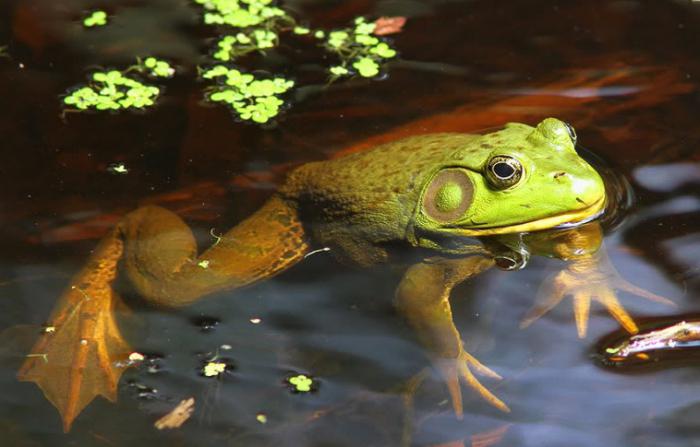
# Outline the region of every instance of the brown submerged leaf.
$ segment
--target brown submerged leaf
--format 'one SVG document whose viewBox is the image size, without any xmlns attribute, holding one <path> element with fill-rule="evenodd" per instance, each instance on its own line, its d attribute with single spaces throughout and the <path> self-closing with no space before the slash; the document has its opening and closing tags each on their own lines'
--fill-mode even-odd
<svg viewBox="0 0 700 447">
<path fill-rule="evenodd" d="M 183 400 L 170 412 L 156 421 L 154 425 L 158 430 L 179 428 L 190 418 L 195 409 L 194 405 L 195 401 L 194 397 L 190 397 L 189 399 Z"/>
<path fill-rule="evenodd" d="M 375 29 L 373 33 L 374 35 L 381 36 L 398 33 L 402 31 L 402 29 L 406 22 L 406 17 L 398 16 L 393 17 L 381 17 L 375 21 Z"/>
</svg>

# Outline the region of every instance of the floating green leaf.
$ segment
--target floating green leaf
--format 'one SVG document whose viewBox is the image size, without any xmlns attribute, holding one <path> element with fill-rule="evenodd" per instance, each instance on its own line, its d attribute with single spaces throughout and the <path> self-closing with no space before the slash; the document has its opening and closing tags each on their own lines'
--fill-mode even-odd
<svg viewBox="0 0 700 447">
<path fill-rule="evenodd" d="M 332 31 L 328 37 L 327 44 L 333 48 L 339 48 L 343 46 L 347 40 L 349 36 L 348 32 L 344 31 Z"/>
<path fill-rule="evenodd" d="M 379 56 L 386 59 L 395 57 L 397 53 L 394 49 L 390 47 L 387 43 L 381 42 L 375 46 L 370 49 L 370 52 Z"/>
<path fill-rule="evenodd" d="M 343 66 L 333 66 L 329 68 L 329 72 L 333 75 L 338 77 L 345 76 L 349 74 L 349 70 Z"/>
<path fill-rule="evenodd" d="M 64 105 L 79 110 L 85 110 L 92 109 L 100 111 L 126 109 L 132 108 L 141 109 L 154 105 L 160 91 L 158 87 L 146 85 L 136 79 L 127 77 L 117 69 L 103 72 L 95 72 L 90 77 L 93 82 L 88 85 L 79 87 L 63 98 Z"/>
<path fill-rule="evenodd" d="M 358 72 L 362 77 L 371 77 L 376 76 L 379 72 L 379 66 L 376 61 L 368 57 L 363 57 L 356 60 L 353 64 L 353 66 Z"/>
<path fill-rule="evenodd" d="M 303 374 L 299 374 L 288 378 L 287 381 L 293 388 L 294 391 L 304 393 L 310 392 L 314 383 L 313 379 Z"/>
<path fill-rule="evenodd" d="M 327 51 L 334 53 L 340 58 L 340 64 L 328 68 L 332 80 L 357 74 L 363 77 L 371 78 L 379 75 L 381 66 L 388 59 L 396 57 L 397 53 L 388 42 L 373 34 L 376 29 L 376 22 L 367 22 L 365 18 L 359 17 L 354 20 L 354 27 L 331 31 L 326 38 L 323 33 L 316 33 L 318 38 L 325 38 L 324 45 Z"/>
<path fill-rule="evenodd" d="M 83 21 L 83 25 L 86 27 L 90 27 L 103 26 L 107 24 L 107 13 L 101 10 L 97 10 L 90 13 L 90 15 L 86 17 Z"/>
<path fill-rule="evenodd" d="M 254 51 L 262 51 L 276 46 L 278 42 L 279 37 L 277 33 L 273 31 L 261 29 L 254 29 L 243 32 L 240 32 L 235 35 L 227 35 L 218 40 L 213 58 L 220 61 L 227 62 L 232 61 L 239 57 Z"/>
<path fill-rule="evenodd" d="M 200 73 L 203 79 L 218 80 L 218 84 L 211 89 L 207 97 L 210 101 L 227 104 L 240 119 L 263 124 L 278 115 L 284 102 L 279 96 L 285 93 L 294 86 L 294 82 L 281 77 L 277 77 L 269 79 L 257 79 L 251 74 L 242 72 L 236 69 L 225 67 L 220 64 Z"/>
<path fill-rule="evenodd" d="M 260 25 L 264 25 L 268 29 L 272 29 L 279 23 L 293 24 L 293 19 L 282 9 L 274 5 L 271 0 L 195 0 L 196 3 L 201 5 L 206 11 L 203 17 L 205 24 L 212 25 L 225 25 L 240 28 L 246 28 Z"/>
<path fill-rule="evenodd" d="M 166 61 L 158 59 L 154 57 L 148 57 L 140 64 L 139 69 L 146 72 L 151 76 L 155 77 L 168 78 L 172 77 L 175 73 L 175 69 Z"/>
</svg>

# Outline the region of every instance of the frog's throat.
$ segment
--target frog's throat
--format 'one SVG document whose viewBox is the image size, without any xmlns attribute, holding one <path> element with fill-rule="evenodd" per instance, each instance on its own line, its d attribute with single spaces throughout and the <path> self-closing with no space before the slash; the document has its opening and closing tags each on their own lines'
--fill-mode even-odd
<svg viewBox="0 0 700 447">
<path fill-rule="evenodd" d="M 464 228 L 456 228 L 452 230 L 455 234 L 463 236 L 485 236 L 505 234 L 537 231 L 551 229 L 559 227 L 579 225 L 592 220 L 602 214 L 605 208 L 606 202 L 605 195 L 587 207 L 548 217 L 523 223 L 508 226 L 462 229 Z"/>
</svg>

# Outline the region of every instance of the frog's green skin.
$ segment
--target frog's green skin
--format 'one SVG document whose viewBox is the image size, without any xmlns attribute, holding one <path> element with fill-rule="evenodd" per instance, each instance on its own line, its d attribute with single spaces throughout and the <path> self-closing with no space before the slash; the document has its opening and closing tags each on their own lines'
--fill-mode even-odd
<svg viewBox="0 0 700 447">
<path fill-rule="evenodd" d="M 309 163 L 293 171 L 278 192 L 258 211 L 226 233 L 215 245 L 199 255 L 190 229 L 175 214 L 158 207 L 141 208 L 127 215 L 97 248 L 86 266 L 73 280 L 49 320 L 56 330 L 41 337 L 19 373 L 20 380 L 35 381 L 61 413 L 66 431 L 82 408 L 98 394 L 113 400 L 123 367 L 119 366 L 129 350 L 111 314 L 117 298 L 110 285 L 121 259 L 128 279 L 146 300 L 165 306 L 183 306 L 217 290 L 241 287 L 272 276 L 303 259 L 314 248 L 327 247 L 341 260 L 364 266 L 388 260 L 390 246 L 402 245 L 425 248 L 434 255 L 408 269 L 397 290 L 395 302 L 431 353 L 446 379 L 456 412 L 462 414 L 460 377 L 491 403 L 504 410 L 508 408 L 475 379 L 469 368 L 497 377 L 462 348 L 462 341 L 452 321 L 448 297 L 452 286 L 494 264 L 495 245 L 511 246 L 513 235 L 589 220 L 600 214 L 605 202 L 605 189 L 599 174 L 575 152 L 572 130 L 561 121 L 548 117 L 535 128 L 513 122 L 500 131 L 485 135 L 437 134 L 409 138 L 336 160 Z M 637 328 L 607 288 L 599 298 L 630 331 Z M 575 296 L 577 321 L 586 320 L 592 295 L 577 290 Z M 567 293 L 567 279 L 560 283 L 535 314 L 539 316 Z M 585 255 L 573 263 L 582 273 L 596 270 L 592 255 Z M 583 235 L 572 245 L 581 247 L 596 238 Z M 500 160 L 509 166 L 499 165 L 497 178 L 493 164 Z"/>
</svg>

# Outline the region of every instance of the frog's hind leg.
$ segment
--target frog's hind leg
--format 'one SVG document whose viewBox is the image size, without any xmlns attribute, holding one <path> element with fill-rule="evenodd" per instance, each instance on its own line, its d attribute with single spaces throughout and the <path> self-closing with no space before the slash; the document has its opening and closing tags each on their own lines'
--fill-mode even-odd
<svg viewBox="0 0 700 447">
<path fill-rule="evenodd" d="M 47 398 L 59 411 L 63 420 L 64 431 L 68 432 L 75 417 L 98 394 L 112 401 L 116 400 L 117 383 L 124 369 L 123 364 L 130 350 L 128 345 L 122 337 L 114 319 L 113 309 L 118 299 L 110 285 L 116 273 L 117 264 L 122 252 L 122 243 L 115 229 L 100 244 L 91 257 L 86 267 L 75 276 L 55 307 L 48 324 L 18 373 L 19 380 L 35 382 L 42 390 Z"/>
<path fill-rule="evenodd" d="M 61 413 L 65 431 L 69 430 L 75 418 L 98 394 L 115 401 L 118 381 L 126 365 L 125 361 L 130 349 L 120 332 L 115 320 L 113 311 L 119 300 L 111 285 L 117 273 L 118 262 L 122 259 L 128 277 L 137 290 L 147 301 L 164 306 L 183 306 L 217 290 L 240 287 L 271 276 L 299 261 L 309 250 L 293 204 L 274 195 L 262 208 L 224 235 L 221 240 L 198 257 L 195 239 L 187 225 L 174 213 L 158 207 L 142 207 L 124 217 L 92 254 L 86 267 L 75 276 L 55 307 L 47 328 L 33 348 L 18 374 L 19 380 L 35 382 Z"/>
<path fill-rule="evenodd" d="M 178 216 L 162 208 L 156 207 L 143 208 L 133 213 L 127 225 L 123 226 L 125 268 L 128 278 L 142 296 L 154 304 L 172 307 L 188 305 L 206 295 L 222 289 L 236 289 L 273 276 L 300 261 L 310 250 L 295 206 L 278 196 L 273 196 L 263 207 L 220 237 L 215 244 L 198 256 L 195 240 L 191 232 Z"/>
</svg>

